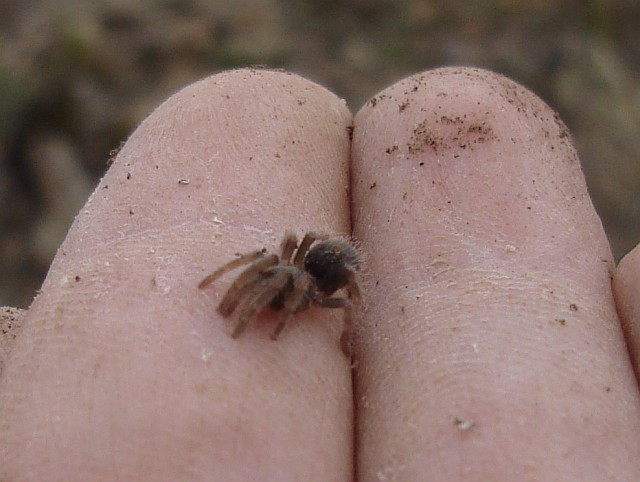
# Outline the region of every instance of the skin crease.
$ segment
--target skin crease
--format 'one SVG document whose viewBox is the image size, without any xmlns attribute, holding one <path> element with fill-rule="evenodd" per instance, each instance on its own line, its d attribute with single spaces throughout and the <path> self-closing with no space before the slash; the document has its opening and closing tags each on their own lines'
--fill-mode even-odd
<svg viewBox="0 0 640 482">
<path fill-rule="evenodd" d="M 325 480 L 396 481 L 637 480 L 640 472 L 640 427 L 638 390 L 610 287 L 612 258 L 565 127 L 537 97 L 503 77 L 477 69 L 441 69 L 406 78 L 375 97 L 357 113 L 351 153 L 347 128 L 353 120 L 345 105 L 326 90 L 293 74 L 248 70 L 226 72 L 191 85 L 165 102 L 135 131 L 77 219 L 58 254 L 40 294 L 23 318 L 24 327 L 12 346 L 0 378 L 0 481 L 83 480 Z M 231 278 L 200 291 L 197 282 L 236 253 L 262 248 L 276 249 L 286 228 L 348 234 L 351 222 L 365 258 L 363 303 L 354 337 L 355 370 L 339 349 L 340 313 L 315 308 L 297 315 L 275 344 L 268 337 L 275 321 L 264 315 L 236 340 L 229 338 L 232 323 L 217 316 L 215 307 Z M 637 352 L 638 294 L 638 251 L 625 258 L 614 281 L 617 309 L 624 321 L 631 353 Z M 347 199 L 351 158 L 351 210 Z"/>
</svg>

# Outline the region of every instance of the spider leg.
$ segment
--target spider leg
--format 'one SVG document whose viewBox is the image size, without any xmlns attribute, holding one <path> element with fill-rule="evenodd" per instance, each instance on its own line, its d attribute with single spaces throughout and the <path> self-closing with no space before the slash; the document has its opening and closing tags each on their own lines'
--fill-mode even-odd
<svg viewBox="0 0 640 482">
<path fill-rule="evenodd" d="M 309 299 L 309 294 L 310 280 L 309 276 L 305 274 L 294 277 L 294 284 L 292 292 L 285 301 L 283 309 L 284 309 L 286 313 L 283 320 L 278 324 L 275 330 L 271 335 L 271 339 L 275 341 L 278 337 L 293 314 L 299 311 L 307 302 L 308 307 Z"/>
<path fill-rule="evenodd" d="M 321 306 L 327 308 L 342 308 L 344 312 L 343 331 L 340 342 L 342 350 L 347 356 L 351 356 L 351 341 L 353 330 L 353 303 L 349 300 L 345 298 L 323 298 L 325 299 L 316 300 L 316 303 Z"/>
<path fill-rule="evenodd" d="M 270 338 L 275 341 L 276 341 L 286 324 L 286 322 L 291 315 L 290 313 L 286 315 L 286 319 L 280 322 L 272 334 Z"/>
<path fill-rule="evenodd" d="M 261 311 L 265 309 L 287 284 L 291 275 L 289 271 L 279 271 L 273 277 L 263 281 L 262 283 L 254 285 L 253 289 L 254 295 L 250 297 L 244 305 L 238 318 L 238 321 L 232 333 L 232 338 L 237 338 L 246 328 L 249 322 Z"/>
<path fill-rule="evenodd" d="M 310 232 L 306 233 L 299 246 L 294 258 L 293 263 L 296 267 L 302 267 L 305 256 L 309 249 L 312 243 L 317 240 L 325 240 L 330 237 L 326 234 L 317 232 Z"/>
<path fill-rule="evenodd" d="M 217 310 L 223 317 L 228 317 L 235 309 L 244 295 L 250 291 L 259 282 L 264 279 L 262 273 L 267 269 L 278 264 L 278 257 L 274 254 L 270 255 L 257 261 L 245 269 L 236 279 L 228 289 L 219 303 Z"/>
<path fill-rule="evenodd" d="M 352 298 L 353 304 L 359 304 L 362 298 L 360 289 L 359 285 L 357 281 L 356 273 L 354 269 L 348 269 L 348 278 L 346 287 L 350 294 Z"/>
<path fill-rule="evenodd" d="M 259 258 L 263 257 L 266 250 L 262 249 L 263 250 L 255 251 L 250 253 L 244 254 L 237 258 L 225 264 L 206 277 L 199 283 L 198 288 L 202 289 L 212 282 L 226 273 L 238 267 L 252 262 Z"/>
<path fill-rule="evenodd" d="M 285 236 L 281 244 L 281 262 L 289 263 L 292 255 L 297 246 L 297 238 L 295 234 L 290 231 L 286 231 Z"/>
</svg>

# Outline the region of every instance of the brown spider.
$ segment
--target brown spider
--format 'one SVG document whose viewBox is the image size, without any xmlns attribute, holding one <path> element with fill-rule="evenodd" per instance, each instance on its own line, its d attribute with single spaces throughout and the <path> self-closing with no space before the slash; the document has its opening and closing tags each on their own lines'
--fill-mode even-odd
<svg viewBox="0 0 640 482">
<path fill-rule="evenodd" d="M 202 289 L 226 273 L 243 265 L 250 264 L 236 279 L 227 290 L 217 308 L 219 314 L 227 318 L 240 306 L 238 320 L 232 333 L 232 338 L 237 338 L 257 315 L 268 307 L 284 313 L 284 317 L 279 323 L 271 336 L 274 341 L 278 337 L 290 316 L 316 305 L 327 308 L 342 308 L 344 312 L 344 331 L 341 338 L 341 347 L 348 355 L 351 335 L 352 315 L 352 304 L 360 303 L 361 297 L 356 275 L 361 263 L 360 257 L 353 244 L 341 239 L 331 239 L 325 234 L 310 232 L 305 235 L 298 247 L 297 236 L 287 230 L 281 245 L 281 256 L 274 254 L 265 255 L 266 249 L 244 254 L 225 264 L 202 280 L 197 287 Z M 330 296 L 342 288 L 347 288 L 351 299 Z M 312 247 L 314 241 L 320 241 Z"/>
</svg>

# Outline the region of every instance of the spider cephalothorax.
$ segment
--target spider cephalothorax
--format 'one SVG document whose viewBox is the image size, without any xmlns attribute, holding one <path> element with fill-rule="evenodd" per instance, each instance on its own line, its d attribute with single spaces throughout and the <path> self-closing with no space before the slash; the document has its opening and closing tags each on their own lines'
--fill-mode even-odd
<svg viewBox="0 0 640 482">
<path fill-rule="evenodd" d="M 267 254 L 265 249 L 244 254 L 222 266 L 200 282 L 199 288 L 203 288 L 224 274 L 243 265 L 249 264 L 230 286 L 219 303 L 217 310 L 224 317 L 228 317 L 239 307 L 238 320 L 231 336 L 237 338 L 257 314 L 269 307 L 285 314 L 271 336 L 276 339 L 284 327 L 288 317 L 315 305 L 327 308 L 342 308 L 344 312 L 344 330 L 341 341 L 343 349 L 347 353 L 351 335 L 352 304 L 360 302 L 360 292 L 356 276 L 361 264 L 360 256 L 352 244 L 342 239 L 330 239 L 327 235 L 311 232 L 306 234 L 298 246 L 296 235 L 287 231 L 281 245 L 281 255 Z M 351 298 L 331 297 L 340 288 L 347 288 Z"/>
</svg>

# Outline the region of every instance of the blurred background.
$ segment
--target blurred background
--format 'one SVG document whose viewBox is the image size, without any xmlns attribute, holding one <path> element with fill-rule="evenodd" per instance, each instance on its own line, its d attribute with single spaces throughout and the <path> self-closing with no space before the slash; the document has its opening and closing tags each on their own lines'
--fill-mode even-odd
<svg viewBox="0 0 640 482">
<path fill-rule="evenodd" d="M 327 86 L 346 100 L 354 112 L 374 93 L 408 74 L 444 65 L 473 65 L 501 72 L 533 90 L 560 113 L 574 135 L 594 201 L 618 259 L 640 240 L 640 3 L 636 0 L 589 1 L 499 0 L 479 2 L 456 0 L 351 0 L 347 2 L 332 0 L 92 0 L 0 0 L 0 305 L 28 306 L 71 222 L 107 167 L 110 154 L 161 101 L 190 82 L 223 69 L 259 64 L 291 70 Z"/>
</svg>

